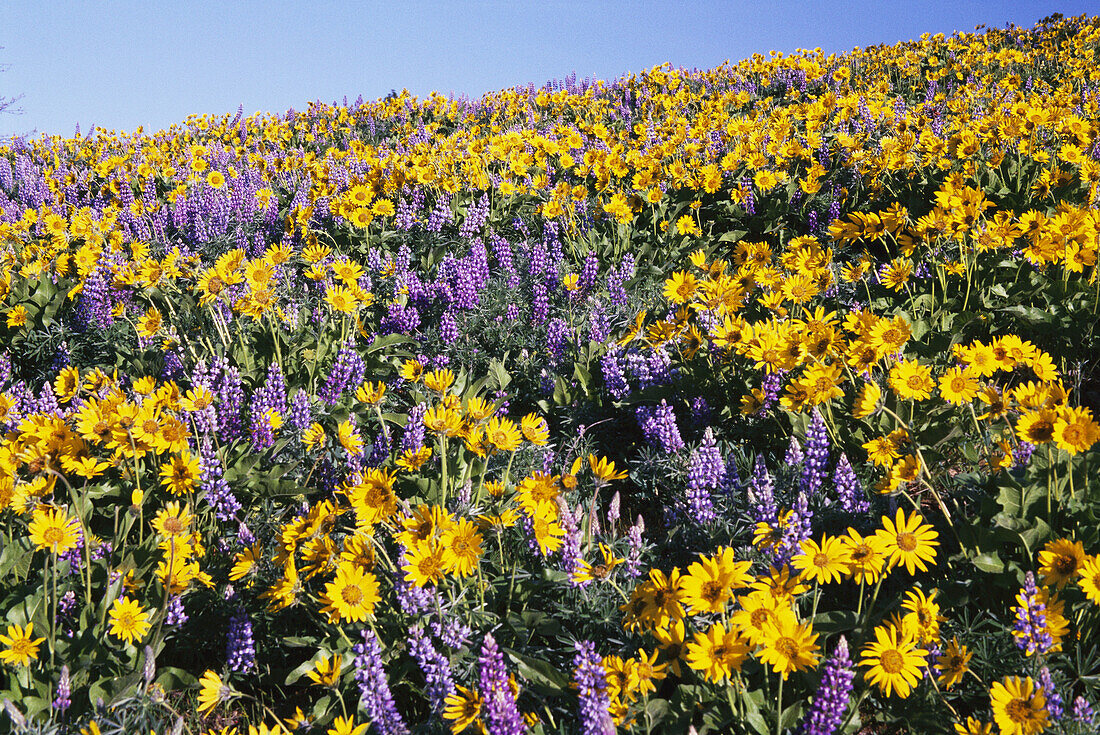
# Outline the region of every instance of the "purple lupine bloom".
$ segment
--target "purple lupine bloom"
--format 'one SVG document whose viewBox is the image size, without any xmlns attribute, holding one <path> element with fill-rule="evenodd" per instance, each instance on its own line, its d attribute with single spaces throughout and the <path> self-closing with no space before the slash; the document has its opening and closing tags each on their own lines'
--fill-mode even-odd
<svg viewBox="0 0 1100 735">
<path fill-rule="evenodd" d="M 288 423 L 291 428 L 299 432 L 303 431 L 310 425 L 312 418 L 310 403 L 310 397 L 307 391 L 299 389 L 290 401 L 289 410 Z"/>
<path fill-rule="evenodd" d="M 563 319 L 556 317 L 549 322 L 547 334 L 547 348 L 550 358 L 550 365 L 556 367 L 561 363 L 565 355 L 565 351 L 571 340 L 568 326 Z"/>
<path fill-rule="evenodd" d="M 590 341 L 602 344 L 606 343 L 610 336 L 611 327 L 607 314 L 602 301 L 595 298 L 590 300 L 591 305 L 591 309 L 589 313 L 589 326 L 588 337 Z"/>
<path fill-rule="evenodd" d="M 443 342 L 448 345 L 454 344 L 458 340 L 460 335 L 457 322 L 451 311 L 446 311 L 442 316 L 440 322 L 440 335 Z"/>
<path fill-rule="evenodd" d="M 1052 636 L 1046 631 L 1046 607 L 1040 600 L 1033 573 L 1029 571 L 1025 576 L 1025 582 L 1020 594 L 1022 604 L 1016 607 L 1016 621 L 1014 625 L 1014 635 L 1017 647 L 1025 651 L 1028 655 L 1048 653 L 1053 647 L 1054 643 Z"/>
<path fill-rule="evenodd" d="M 1094 709 L 1091 704 L 1082 696 L 1077 696 L 1073 704 L 1072 717 L 1074 722 L 1088 726 L 1093 726 L 1095 719 Z"/>
<path fill-rule="evenodd" d="M 360 701 L 372 723 L 382 735 L 407 735 L 410 731 L 397 708 L 392 694 L 389 688 L 381 657 L 381 646 L 375 633 L 368 628 L 361 632 L 363 641 L 353 647 L 355 654 L 355 677 L 361 693 Z"/>
<path fill-rule="evenodd" d="M 650 445 L 659 446 L 662 451 L 671 454 L 676 452 L 685 446 L 680 434 L 673 409 L 663 398 L 661 403 L 655 407 L 640 406 L 635 410 L 640 425 Z"/>
<path fill-rule="evenodd" d="M 571 586 L 580 587 L 586 586 L 590 580 L 578 581 L 573 576 L 580 570 L 583 559 L 581 547 L 582 537 L 578 514 L 571 509 L 564 499 L 559 497 L 558 501 L 559 513 L 559 521 L 565 533 L 563 541 L 561 559 L 562 567 L 569 576 L 569 582 Z"/>
<path fill-rule="evenodd" d="M 275 445 L 274 432 L 267 412 L 273 411 L 282 416 L 287 414 L 286 385 L 281 369 L 276 362 L 269 366 L 267 380 L 253 395 L 250 410 L 250 430 L 252 451 L 261 452 Z"/>
<path fill-rule="evenodd" d="M 365 376 L 365 365 L 362 358 L 356 351 L 353 343 L 349 342 L 341 347 L 331 370 L 324 384 L 319 392 L 319 396 L 330 405 L 336 404 L 343 392 L 350 388 L 355 389 L 362 383 Z"/>
<path fill-rule="evenodd" d="M 452 649 L 460 649 L 464 647 L 472 632 L 472 628 L 457 617 L 447 616 L 443 622 L 436 620 L 431 621 L 432 631 L 439 639 L 442 644 Z"/>
<path fill-rule="evenodd" d="M 184 606 L 181 595 L 175 595 L 169 598 L 165 621 L 165 625 L 169 627 L 179 627 L 185 624 L 189 619 Z"/>
<path fill-rule="evenodd" d="M 216 378 L 211 388 L 216 397 L 215 401 L 217 421 L 217 430 L 219 438 L 226 443 L 240 437 L 244 399 L 243 381 L 239 370 L 229 364 L 223 356 L 214 359 L 212 368 L 216 373 Z"/>
<path fill-rule="evenodd" d="M 401 611 L 407 615 L 417 617 L 434 610 L 433 589 L 426 586 L 420 587 L 407 580 L 404 573 L 398 569 L 393 578 L 394 588 Z M 406 562 L 403 549 L 401 555 L 401 565 L 403 566 Z"/>
<path fill-rule="evenodd" d="M 518 735 L 526 730 L 511 687 L 502 654 L 491 633 L 485 636 L 478 663 L 481 695 L 483 700 L 482 717 L 490 735 Z"/>
<path fill-rule="evenodd" d="M 55 697 L 52 703 L 52 708 L 63 712 L 71 706 L 71 687 L 69 667 L 63 664 L 61 671 Z"/>
<path fill-rule="evenodd" d="M 246 611 L 240 606 L 230 619 L 226 645 L 227 664 L 230 670 L 236 672 L 249 672 L 255 668 L 256 660 L 256 655 L 252 624 Z"/>
<path fill-rule="evenodd" d="M 834 474 L 834 481 L 839 502 L 842 509 L 849 513 L 858 514 L 867 512 L 870 508 L 870 504 L 859 480 L 846 455 L 842 452 Z"/>
<path fill-rule="evenodd" d="M 407 451 L 418 451 L 424 444 L 426 430 L 423 420 L 428 408 L 426 403 L 421 403 L 408 410 L 407 421 L 402 436 L 400 448 L 402 452 Z"/>
<path fill-rule="evenodd" d="M 853 687 L 854 671 L 846 640 L 842 635 L 832 655 L 824 664 L 822 676 L 808 712 L 798 730 L 798 735 L 832 735 L 842 723 L 848 708 L 850 694 Z"/>
<path fill-rule="evenodd" d="M 601 369 L 605 384 L 608 390 L 616 400 L 620 400 L 630 393 L 630 387 L 625 378 L 619 360 L 619 350 L 617 346 L 613 346 L 601 359 Z"/>
<path fill-rule="evenodd" d="M 829 456 L 829 440 L 824 421 L 819 411 L 814 409 L 806 435 L 805 454 L 800 477 L 800 489 L 809 495 L 815 495 L 823 485 Z"/>
<path fill-rule="evenodd" d="M 710 491 L 718 488 L 725 479 L 726 473 L 726 466 L 719 450 L 711 427 L 707 427 L 704 431 L 702 444 L 692 452 L 689 462 L 688 475 L 687 501 L 693 517 L 702 523 L 709 523 L 717 518 L 710 495 Z"/>
<path fill-rule="evenodd" d="M 200 480 L 205 493 L 205 500 L 213 509 L 218 520 L 225 521 L 234 518 L 241 509 L 241 505 L 234 495 L 228 483 L 224 478 L 222 465 L 215 448 L 209 437 L 204 437 L 200 452 Z"/>
<path fill-rule="evenodd" d="M 787 467 L 792 469 L 800 467 L 804 460 L 804 453 L 801 445 L 797 438 L 792 436 L 787 452 L 784 459 L 784 463 Z"/>
<path fill-rule="evenodd" d="M 764 395 L 761 411 L 765 412 L 774 407 L 779 398 L 779 393 L 782 386 L 783 377 L 781 372 L 774 372 L 766 375 L 763 379 L 761 389 Z"/>
<path fill-rule="evenodd" d="M 1056 688 L 1050 671 L 1047 666 L 1043 666 L 1040 670 L 1038 680 L 1045 694 L 1047 711 L 1051 720 L 1060 720 L 1064 713 L 1064 702 L 1062 697 Z"/>
<path fill-rule="evenodd" d="M 409 651 L 416 660 L 425 678 L 429 702 L 437 714 L 444 710 L 446 697 L 454 693 L 455 689 L 448 659 L 435 649 L 428 635 L 420 628 L 415 628 L 410 632 L 409 643 Z"/>
<path fill-rule="evenodd" d="M 612 735 L 615 731 L 615 726 L 609 712 L 610 700 L 607 690 L 607 674 L 593 643 L 589 641 L 580 641 L 575 644 L 576 654 L 574 658 L 574 677 L 579 694 L 581 734 L 586 735 Z"/>
<path fill-rule="evenodd" d="M 773 522 L 777 516 L 778 510 L 774 495 L 774 480 L 767 468 L 762 455 L 757 455 L 753 473 L 750 478 L 749 483 L 748 497 L 751 506 L 756 512 L 754 518 L 757 522 Z"/>
</svg>

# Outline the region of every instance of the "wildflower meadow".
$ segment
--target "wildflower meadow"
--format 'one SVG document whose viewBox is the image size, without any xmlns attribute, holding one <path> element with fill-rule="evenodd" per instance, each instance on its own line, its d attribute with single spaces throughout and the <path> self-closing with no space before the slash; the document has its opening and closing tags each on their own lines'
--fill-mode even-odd
<svg viewBox="0 0 1100 735">
<path fill-rule="evenodd" d="M 1100 209 L 1100 18 L 1051 16 L 1032 28 L 981 29 L 836 55 L 770 53 L 700 72 L 662 66 L 612 81 L 570 78 L 471 98 L 399 94 L 275 114 L 195 116 L 156 134 L 95 129 L 70 137 L 15 138 L 0 150 L 0 730 L 18 733 L 199 735 L 485 733 L 1090 734 L 1100 728 L 1100 424 Z"/>
</svg>

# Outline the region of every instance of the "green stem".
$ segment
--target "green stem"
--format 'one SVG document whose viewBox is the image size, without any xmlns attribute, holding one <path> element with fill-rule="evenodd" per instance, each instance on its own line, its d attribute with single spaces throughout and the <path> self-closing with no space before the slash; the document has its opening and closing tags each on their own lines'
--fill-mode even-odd
<svg viewBox="0 0 1100 735">
<path fill-rule="evenodd" d="M 780 672 L 779 679 L 777 701 L 777 714 L 776 727 L 775 731 L 776 735 L 781 735 L 782 712 L 783 712 L 782 706 L 784 679 L 784 675 Z"/>
</svg>

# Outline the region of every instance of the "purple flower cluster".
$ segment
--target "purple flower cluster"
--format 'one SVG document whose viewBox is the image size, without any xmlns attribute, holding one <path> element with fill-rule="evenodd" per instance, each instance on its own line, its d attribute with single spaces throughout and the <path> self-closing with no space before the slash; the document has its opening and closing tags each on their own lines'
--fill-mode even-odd
<svg viewBox="0 0 1100 735">
<path fill-rule="evenodd" d="M 409 642 L 409 651 L 418 664 L 425 678 L 428 698 L 434 711 L 440 714 L 445 706 L 445 700 L 455 689 L 449 662 L 446 657 L 436 650 L 429 636 L 420 628 L 415 628 L 410 631 Z"/>
<path fill-rule="evenodd" d="M 501 652 L 492 635 L 487 633 L 484 640 L 478 663 L 481 696 L 483 700 L 482 717 L 490 735 L 518 735 L 525 731 L 523 719 L 518 709 Z"/>
<path fill-rule="evenodd" d="M 1017 647 L 1025 651 L 1028 655 L 1048 653 L 1053 647 L 1054 643 L 1052 636 L 1046 631 L 1046 608 L 1039 598 L 1039 594 L 1035 581 L 1034 573 L 1029 571 L 1025 576 L 1024 586 L 1019 596 L 1020 605 L 1016 609 L 1016 621 L 1014 627 L 1014 633 Z"/>
<path fill-rule="evenodd" d="M 718 488 L 726 478 L 726 466 L 713 434 L 712 427 L 707 427 L 704 431 L 702 444 L 692 452 L 689 462 L 688 473 L 687 501 L 692 516 L 701 523 L 709 523 L 716 519 L 717 515 L 713 506 L 710 491 Z"/>
<path fill-rule="evenodd" d="M 581 734 L 586 735 L 612 735 L 616 730 L 609 712 L 610 702 L 608 691 L 607 674 L 593 643 L 585 640 L 575 643 L 574 676 L 579 694 Z"/>
<path fill-rule="evenodd" d="M 238 608 L 230 619 L 226 645 L 227 664 L 230 670 L 236 672 L 248 672 L 254 670 L 256 662 L 256 653 L 251 620 L 244 608 Z"/>
<path fill-rule="evenodd" d="M 616 400 L 620 400 L 630 393 L 630 387 L 625 378 L 619 359 L 620 352 L 617 346 L 612 346 L 601 359 L 601 370 L 607 389 Z"/>
<path fill-rule="evenodd" d="M 832 735 L 842 723 L 848 708 L 850 694 L 853 688 L 854 670 L 846 639 L 842 636 L 833 652 L 822 668 L 822 676 L 809 709 L 797 732 L 800 735 Z"/>
<path fill-rule="evenodd" d="M 268 412 L 272 411 L 282 416 L 287 414 L 286 383 L 282 371 L 276 362 L 269 366 L 267 378 L 264 383 L 252 396 L 250 412 L 250 428 L 252 451 L 261 452 L 275 445 L 274 431 Z"/>
<path fill-rule="evenodd" d="M 748 500 L 751 508 L 755 511 L 754 520 L 758 522 L 775 522 L 778 511 L 774 493 L 774 479 L 767 468 L 763 455 L 757 455 L 753 472 L 749 480 Z"/>
<path fill-rule="evenodd" d="M 63 712 L 71 706 L 71 685 L 69 667 L 63 664 L 61 671 L 55 696 L 52 705 L 53 709 Z"/>
<path fill-rule="evenodd" d="M 1064 713 L 1064 701 L 1057 689 L 1050 671 L 1047 666 L 1043 666 L 1039 673 L 1038 682 L 1045 694 L 1047 711 L 1051 720 L 1060 720 Z"/>
<path fill-rule="evenodd" d="M 355 677 L 361 693 L 361 703 L 375 728 L 383 735 L 407 735 L 410 731 L 397 708 L 392 694 L 389 688 L 381 657 L 381 647 L 377 636 L 371 629 L 362 630 L 362 641 L 353 647 L 355 654 Z"/>
<path fill-rule="evenodd" d="M 305 390 L 299 389 L 291 399 L 289 405 L 288 425 L 296 431 L 300 432 L 305 430 L 310 425 L 312 418 L 309 393 Z"/>
<path fill-rule="evenodd" d="M 814 409 L 806 435 L 805 454 L 800 477 L 800 490 L 812 496 L 817 493 L 824 483 L 829 456 L 829 440 L 824 421 L 819 411 Z"/>
<path fill-rule="evenodd" d="M 224 479 L 222 465 L 212 441 L 207 436 L 203 441 L 200 453 L 200 480 L 205 493 L 205 500 L 213 509 L 218 520 L 225 521 L 234 518 L 241 509 L 241 505 L 232 492 L 228 482 Z"/>
<path fill-rule="evenodd" d="M 671 454 L 676 452 L 685 446 L 680 434 L 673 409 L 663 398 L 661 402 L 657 407 L 638 406 L 636 410 L 637 420 L 647 440 L 651 446 L 658 447 L 666 453 Z"/>
<path fill-rule="evenodd" d="M 365 376 L 365 365 L 362 358 L 356 351 L 353 343 L 349 342 L 340 348 L 332 368 L 324 384 L 319 392 L 319 396 L 330 405 L 336 404 L 345 390 L 357 388 L 363 381 Z"/>
<path fill-rule="evenodd" d="M 867 512 L 870 508 L 870 504 L 859 480 L 846 455 L 842 452 L 834 473 L 834 482 L 840 507 L 846 512 L 854 514 L 861 514 Z"/>
</svg>

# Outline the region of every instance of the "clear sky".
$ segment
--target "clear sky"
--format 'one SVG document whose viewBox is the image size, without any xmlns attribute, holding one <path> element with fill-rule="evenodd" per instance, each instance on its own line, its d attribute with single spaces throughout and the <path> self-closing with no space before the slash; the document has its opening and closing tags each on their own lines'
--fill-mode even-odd
<svg viewBox="0 0 1100 735">
<path fill-rule="evenodd" d="M 1074 15 L 1100 13 L 1098 0 L 864 0 L 807 2 L 794 0 L 733 0 L 652 2 L 648 0 L 384 0 L 291 2 L 280 0 L 86 0 L 82 1 L 0 0 L 0 97 L 23 94 L 21 116 L 0 115 L 0 135 L 40 133 L 72 135 L 76 124 L 128 131 L 142 125 L 150 133 L 194 113 L 269 112 L 303 109 L 310 100 L 372 99 L 403 88 L 422 97 L 433 90 L 471 96 L 516 85 L 562 78 L 571 72 L 608 80 L 669 61 L 675 66 L 709 68 L 759 52 L 820 47 L 829 52 L 918 38 L 920 34 L 973 30 L 977 24 L 1030 26 L 1052 12 Z"/>
</svg>

